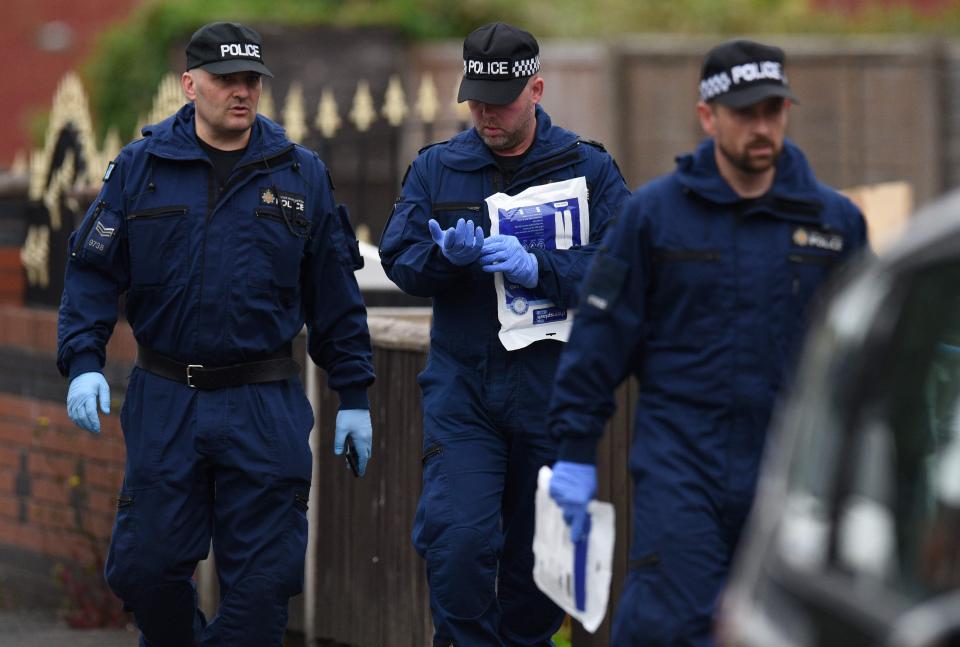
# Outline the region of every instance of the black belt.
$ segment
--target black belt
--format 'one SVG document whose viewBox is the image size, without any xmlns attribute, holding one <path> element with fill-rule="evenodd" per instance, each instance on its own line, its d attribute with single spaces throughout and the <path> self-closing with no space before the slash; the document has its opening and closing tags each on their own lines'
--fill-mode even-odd
<svg viewBox="0 0 960 647">
<path fill-rule="evenodd" d="M 299 374 L 300 366 L 292 357 L 292 346 L 288 343 L 283 349 L 261 360 L 225 366 L 212 367 L 199 364 L 186 364 L 172 359 L 139 345 L 136 363 L 138 367 L 162 377 L 202 390 L 210 390 L 238 386 L 246 384 L 285 380 Z"/>
</svg>

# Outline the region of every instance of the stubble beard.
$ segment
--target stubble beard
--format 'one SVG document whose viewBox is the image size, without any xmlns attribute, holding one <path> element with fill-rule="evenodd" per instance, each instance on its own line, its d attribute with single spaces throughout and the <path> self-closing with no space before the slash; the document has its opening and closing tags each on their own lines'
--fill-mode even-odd
<svg viewBox="0 0 960 647">
<path fill-rule="evenodd" d="M 484 144 L 494 152 L 509 151 L 516 149 L 525 139 L 533 125 L 534 119 L 533 114 L 530 114 L 519 124 L 517 128 L 511 131 L 503 130 L 501 135 L 491 137 L 483 134 L 482 127 L 476 128 Z"/>
<path fill-rule="evenodd" d="M 721 153 L 727 160 L 732 165 L 738 170 L 747 174 L 757 175 L 762 174 L 770 170 L 776 163 L 782 151 L 782 146 L 778 147 L 773 144 L 773 142 L 767 140 L 763 142 L 772 146 L 773 152 L 771 156 L 763 158 L 762 161 L 757 160 L 751 156 L 749 144 L 739 155 L 729 150 L 725 145 L 718 144 Z"/>
</svg>

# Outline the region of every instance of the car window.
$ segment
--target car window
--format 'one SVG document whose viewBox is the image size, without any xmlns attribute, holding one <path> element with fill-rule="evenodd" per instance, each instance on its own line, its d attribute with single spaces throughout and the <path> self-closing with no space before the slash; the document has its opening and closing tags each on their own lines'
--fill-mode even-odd
<svg viewBox="0 0 960 647">
<path fill-rule="evenodd" d="M 960 526 L 956 523 L 960 506 L 960 265 L 942 265 L 910 276 L 903 286 L 897 322 L 887 343 L 881 344 L 872 364 L 877 367 L 864 401 L 850 451 L 840 472 L 845 482 L 839 503 L 835 553 L 838 565 L 858 577 L 875 580 L 912 601 L 918 601 L 960 584 Z"/>
<path fill-rule="evenodd" d="M 787 475 L 787 495 L 777 536 L 779 554 L 796 568 L 822 568 L 827 561 L 829 534 L 829 508 L 830 494 L 834 489 L 843 437 L 837 390 L 831 380 L 824 377 L 836 374 L 838 366 L 846 364 L 833 326 L 824 326 L 814 331 L 804 350 L 806 356 L 798 381 L 798 392 L 783 415 L 787 425 L 797 431 Z"/>
</svg>

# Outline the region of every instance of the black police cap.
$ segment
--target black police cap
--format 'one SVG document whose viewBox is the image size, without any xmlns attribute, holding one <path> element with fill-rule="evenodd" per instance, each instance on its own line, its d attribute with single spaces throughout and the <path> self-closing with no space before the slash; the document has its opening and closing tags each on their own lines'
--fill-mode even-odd
<svg viewBox="0 0 960 647">
<path fill-rule="evenodd" d="M 748 106 L 770 97 L 782 97 L 797 101 L 788 85 L 784 68 L 785 56 L 782 49 L 747 40 L 734 40 L 720 44 L 709 51 L 703 63 L 699 88 L 701 99 L 706 102 L 714 101 L 736 109 Z"/>
<path fill-rule="evenodd" d="M 203 26 L 194 33 L 186 48 L 187 69 L 201 68 L 211 73 L 220 75 L 241 72 L 255 72 L 268 77 L 274 76 L 263 63 L 261 37 L 256 31 L 239 23 L 215 22 Z"/>
<path fill-rule="evenodd" d="M 518 97 L 530 77 L 539 71 L 540 66 L 538 42 L 530 33 L 504 23 L 496 22 L 479 27 L 468 35 L 463 44 L 464 74 L 458 93 L 458 102 L 470 100 L 499 105 L 509 104 Z"/>
</svg>

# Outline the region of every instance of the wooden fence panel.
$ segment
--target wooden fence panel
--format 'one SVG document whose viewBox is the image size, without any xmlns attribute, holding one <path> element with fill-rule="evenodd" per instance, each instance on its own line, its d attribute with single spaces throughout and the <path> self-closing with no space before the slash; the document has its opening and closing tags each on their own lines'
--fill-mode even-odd
<svg viewBox="0 0 960 647">
<path fill-rule="evenodd" d="M 376 348 L 374 358 L 378 380 L 370 391 L 375 443 L 367 474 L 361 479 L 354 478 L 341 458 L 332 454 L 333 438 L 338 399 L 322 384 L 318 391 L 320 441 L 317 459 L 320 467 L 320 500 L 310 502 L 318 507 L 321 526 L 316 549 L 319 582 L 316 609 L 316 635 L 320 638 L 359 646 L 394 645 L 398 647 L 427 645 L 432 636 L 423 563 L 412 547 L 410 534 L 420 489 L 421 429 L 420 393 L 415 379 L 425 361 L 425 351 Z"/>
</svg>

